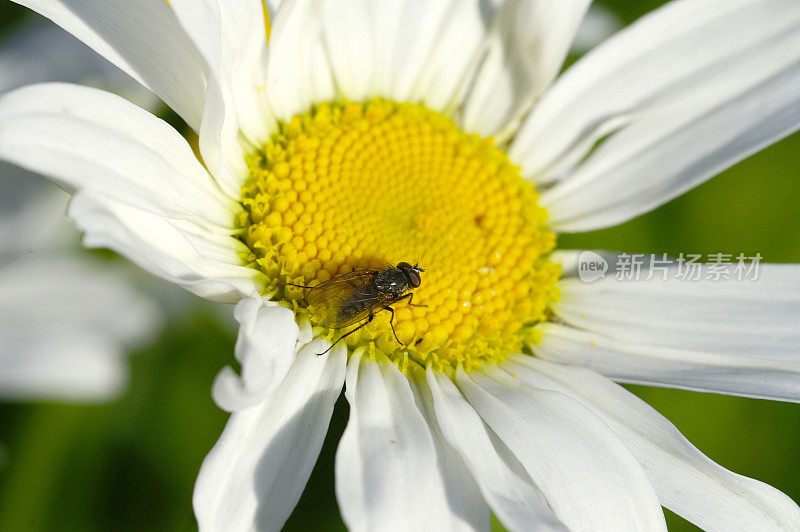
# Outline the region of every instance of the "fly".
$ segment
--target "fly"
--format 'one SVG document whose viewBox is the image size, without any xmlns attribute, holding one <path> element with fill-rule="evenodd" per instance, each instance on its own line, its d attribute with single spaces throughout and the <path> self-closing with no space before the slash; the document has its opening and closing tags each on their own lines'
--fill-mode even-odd
<svg viewBox="0 0 800 532">
<path fill-rule="evenodd" d="M 403 345 L 397 336 L 393 323 L 394 311 L 392 305 L 407 298 L 410 306 L 426 306 L 413 304 L 413 289 L 419 287 L 421 283 L 420 272 L 425 271 L 416 265 L 413 266 L 406 262 L 401 262 L 394 266 L 387 266 L 381 269 L 367 269 L 357 270 L 334 277 L 313 287 L 290 284 L 290 285 L 308 289 L 305 299 L 309 306 L 317 306 L 325 311 L 319 325 L 337 329 L 346 327 L 361 322 L 357 327 L 339 337 L 332 345 L 319 355 L 323 355 L 340 341 L 372 322 L 376 313 L 384 309 L 391 313 L 389 322 L 396 340 Z"/>
</svg>

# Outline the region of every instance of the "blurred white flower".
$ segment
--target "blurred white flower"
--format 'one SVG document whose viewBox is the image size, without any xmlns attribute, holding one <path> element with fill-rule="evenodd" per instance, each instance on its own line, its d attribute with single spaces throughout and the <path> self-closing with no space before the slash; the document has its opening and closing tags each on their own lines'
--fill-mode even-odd
<svg viewBox="0 0 800 532">
<path fill-rule="evenodd" d="M 160 314 L 158 307 L 118 273 L 119 269 L 98 258 L 90 257 L 78 247 L 78 235 L 63 215 L 69 196 L 45 183 L 36 183 L 36 190 L 23 192 L 15 185 L 24 177 L 28 186 L 34 176 L 11 176 L 24 172 L 4 163 L 0 167 L 0 194 L 4 198 L 0 210 L 0 400 L 40 400 L 94 401 L 112 398 L 124 390 L 128 374 L 126 353 L 159 330 Z M 9 199 L 17 200 L 17 206 L 7 205 Z"/>
</svg>

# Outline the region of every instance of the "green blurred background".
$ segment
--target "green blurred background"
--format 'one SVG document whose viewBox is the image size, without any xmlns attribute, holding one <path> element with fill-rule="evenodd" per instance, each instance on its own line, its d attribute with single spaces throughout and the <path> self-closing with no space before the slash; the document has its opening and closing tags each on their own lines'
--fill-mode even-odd
<svg viewBox="0 0 800 532">
<path fill-rule="evenodd" d="M 192 487 L 202 460 L 220 434 L 228 416 L 213 404 L 209 391 L 216 372 L 233 359 L 234 331 L 210 305 L 198 304 L 185 315 L 170 318 L 160 338 L 131 356 L 132 375 L 127 393 L 110 404 L 83 406 L 55 404 L 0 404 L 0 441 L 3 445 L 0 469 L 0 530 L 195 530 L 191 504 Z M 796 134 L 752 157 L 661 208 L 618 227 L 587 234 L 562 236 L 559 245 L 564 248 L 594 248 L 645 253 L 760 253 L 767 262 L 800 262 L 800 226 L 797 217 L 800 200 L 800 135 Z M 672 421 L 696 446 L 724 467 L 775 486 L 800 502 L 800 405 L 633 386 L 632 390 Z M 347 420 L 347 403 L 340 397 L 323 451 L 300 503 L 287 524 L 286 530 L 343 530 L 333 494 L 333 462 L 335 447 Z M 663 2 L 608 0 L 602 3 L 625 25 Z M 5 0 L 0 3 L 0 37 L 30 14 Z M 689 530 L 695 527 L 667 512 L 671 530 Z"/>
</svg>

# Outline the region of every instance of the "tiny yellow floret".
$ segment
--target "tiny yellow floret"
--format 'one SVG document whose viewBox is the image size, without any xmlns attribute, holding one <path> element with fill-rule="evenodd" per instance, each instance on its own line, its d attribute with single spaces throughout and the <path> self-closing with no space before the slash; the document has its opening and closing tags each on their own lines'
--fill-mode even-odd
<svg viewBox="0 0 800 532">
<path fill-rule="evenodd" d="M 248 159 L 249 178 L 243 188 L 242 213 L 238 218 L 242 239 L 251 251 L 244 261 L 264 272 L 269 280 L 265 292 L 317 326 L 321 320 L 305 302 L 305 290 L 286 283 L 312 286 L 353 270 L 380 268 L 403 261 L 423 267 L 422 284 L 414 290 L 413 302 L 425 307 L 409 307 L 404 300 L 394 305 L 396 341 L 389 325 L 389 312 L 379 311 L 372 323 L 346 339 L 348 346 L 366 346 L 365 353 L 383 352 L 402 368 L 411 361 L 445 370 L 460 365 L 469 371 L 487 362 L 499 362 L 537 338 L 532 327 L 550 316 L 549 304 L 556 299 L 560 266 L 548 260 L 556 239 L 546 224 L 546 211 L 538 204 L 535 186 L 520 177 L 519 170 L 490 139 L 461 132 L 451 119 L 421 105 L 376 99 L 365 103 L 323 103 L 281 125 L 277 134 Z M 316 332 L 333 340 L 348 330 L 327 330 L 318 327 Z"/>
</svg>

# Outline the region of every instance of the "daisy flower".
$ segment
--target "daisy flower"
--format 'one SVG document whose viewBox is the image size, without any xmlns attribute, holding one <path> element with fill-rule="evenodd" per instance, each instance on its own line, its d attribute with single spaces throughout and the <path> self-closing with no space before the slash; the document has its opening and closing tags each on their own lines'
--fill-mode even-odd
<svg viewBox="0 0 800 532">
<path fill-rule="evenodd" d="M 800 123 L 800 4 L 793 0 L 676 0 L 605 41 L 556 78 L 588 1 L 288 1 L 270 4 L 269 22 L 260 1 L 21 1 L 56 22 L 151 89 L 199 133 L 200 160 L 172 127 L 116 96 L 93 89 L 62 84 L 27 87 L 0 99 L 0 156 L 50 177 L 74 193 L 69 211 L 90 247 L 111 247 L 150 271 L 209 299 L 234 303 L 240 330 L 235 352 L 242 374 L 223 368 L 212 389 L 218 405 L 233 412 L 224 432 L 202 466 L 192 501 L 201 530 L 279 529 L 295 506 L 315 461 L 343 384 L 351 415 L 336 456 L 337 498 L 345 522 L 351 529 L 488 529 L 491 510 L 508 529 L 663 529 L 663 505 L 703 528 L 800 529 L 800 508 L 780 491 L 723 469 L 699 452 L 668 421 L 612 380 L 792 401 L 800 400 L 797 318 L 800 308 L 797 266 L 762 265 L 758 282 L 580 282 L 574 278 L 574 253 L 555 250 L 556 233 L 586 231 L 618 224 L 658 206 L 797 128 Z M 344 331 L 325 327 L 326 317 L 296 285 L 313 286 L 341 275 L 405 261 L 425 269 L 412 306 L 400 302 L 364 327 L 319 357 Z"/>
</svg>

